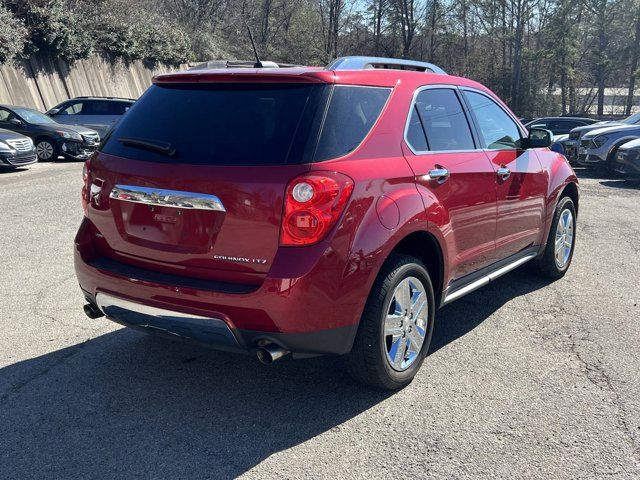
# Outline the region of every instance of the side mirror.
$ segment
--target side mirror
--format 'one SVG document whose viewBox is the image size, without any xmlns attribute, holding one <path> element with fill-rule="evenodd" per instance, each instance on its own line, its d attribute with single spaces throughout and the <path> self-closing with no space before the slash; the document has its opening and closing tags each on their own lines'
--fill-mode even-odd
<svg viewBox="0 0 640 480">
<path fill-rule="evenodd" d="M 21 120 L 17 118 L 11 118 L 9 121 L 9 123 L 14 124 L 12 125 L 20 126 L 24 125 L 24 122 Z"/>
<path fill-rule="evenodd" d="M 523 145 L 524 149 L 537 148 L 542 148 L 549 147 L 552 143 L 553 135 L 551 131 L 545 129 L 539 128 L 531 128 L 529 131 L 529 136 L 525 139 L 523 139 Z"/>
<path fill-rule="evenodd" d="M 46 113 L 49 116 L 53 116 L 57 115 L 60 111 L 60 109 L 56 108 L 54 108 L 50 110 Z"/>
</svg>

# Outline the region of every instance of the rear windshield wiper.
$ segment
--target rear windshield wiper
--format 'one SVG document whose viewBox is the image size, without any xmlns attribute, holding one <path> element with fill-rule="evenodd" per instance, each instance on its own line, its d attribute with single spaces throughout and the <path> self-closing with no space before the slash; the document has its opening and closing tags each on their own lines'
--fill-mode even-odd
<svg viewBox="0 0 640 480">
<path fill-rule="evenodd" d="M 123 144 L 123 145 L 131 147 L 140 148 L 171 157 L 176 154 L 176 150 L 174 146 L 166 142 L 158 142 L 140 138 L 126 137 L 121 137 L 117 140 Z"/>
</svg>

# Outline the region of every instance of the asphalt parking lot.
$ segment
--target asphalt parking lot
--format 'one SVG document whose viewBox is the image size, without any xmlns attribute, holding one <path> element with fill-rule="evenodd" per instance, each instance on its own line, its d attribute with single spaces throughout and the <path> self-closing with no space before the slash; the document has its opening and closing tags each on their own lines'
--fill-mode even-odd
<svg viewBox="0 0 640 480">
<path fill-rule="evenodd" d="M 334 357 L 299 361 L 285 360 L 270 367 L 259 364 L 255 358 L 221 353 L 145 336 L 106 321 L 86 319 L 73 270 L 71 244 L 80 219 L 81 163 L 38 164 L 27 170 L 0 174 L 0 478 L 225 478 L 243 475 L 247 478 L 487 478 L 640 478 L 640 186 L 622 181 L 582 176 L 576 250 L 571 271 L 561 280 L 550 284 L 521 269 L 439 311 L 430 356 L 413 384 L 398 393 L 382 393 L 354 385 Z"/>
</svg>

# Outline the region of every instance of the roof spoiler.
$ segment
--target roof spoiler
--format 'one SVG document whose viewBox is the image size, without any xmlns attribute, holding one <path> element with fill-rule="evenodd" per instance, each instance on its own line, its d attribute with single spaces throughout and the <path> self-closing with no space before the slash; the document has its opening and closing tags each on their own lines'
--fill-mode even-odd
<svg viewBox="0 0 640 480">
<path fill-rule="evenodd" d="M 326 68 L 333 71 L 344 70 L 382 69 L 393 69 L 417 71 L 440 74 L 447 74 L 444 70 L 437 66 L 431 63 L 402 59 L 378 57 L 358 56 L 349 56 L 339 58 L 330 63 Z"/>
</svg>

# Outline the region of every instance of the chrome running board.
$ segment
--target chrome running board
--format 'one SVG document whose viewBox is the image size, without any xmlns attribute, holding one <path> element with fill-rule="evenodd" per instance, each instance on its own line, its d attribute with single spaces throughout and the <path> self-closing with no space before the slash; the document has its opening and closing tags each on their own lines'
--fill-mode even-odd
<svg viewBox="0 0 640 480">
<path fill-rule="evenodd" d="M 453 301 L 484 286 L 527 262 L 536 257 L 536 253 L 531 253 L 512 262 L 470 283 L 459 289 L 457 289 L 450 293 L 446 293 L 441 305 L 444 305 Z"/>
</svg>

